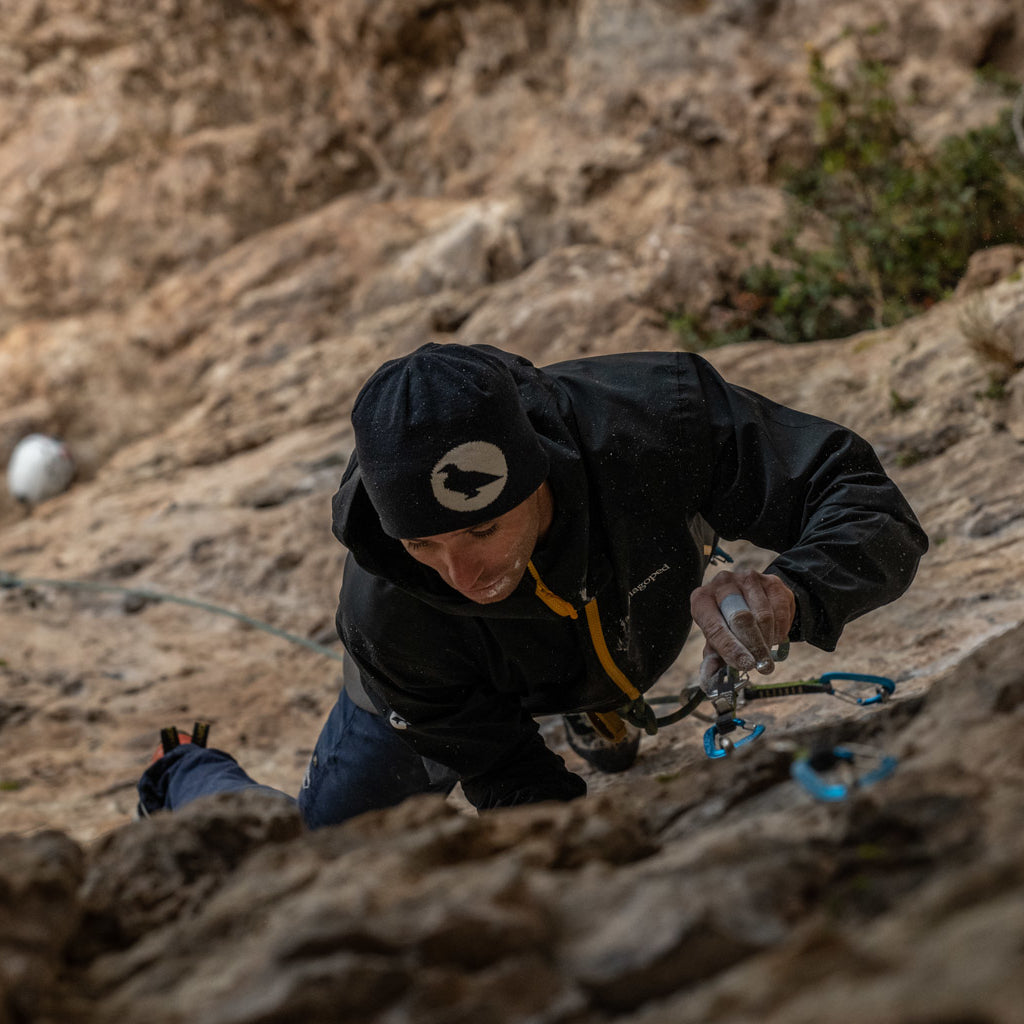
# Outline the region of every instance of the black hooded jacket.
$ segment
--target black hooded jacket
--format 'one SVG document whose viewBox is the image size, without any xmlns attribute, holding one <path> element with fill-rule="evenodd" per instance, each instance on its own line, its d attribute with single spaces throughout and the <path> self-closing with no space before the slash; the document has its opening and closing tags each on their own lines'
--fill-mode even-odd
<svg viewBox="0 0 1024 1024">
<path fill-rule="evenodd" d="M 797 613 L 790 637 L 832 651 L 846 622 L 899 596 L 909 585 L 928 542 L 912 511 L 866 441 L 842 426 L 788 409 L 724 381 L 704 359 L 687 353 L 645 353 L 584 358 L 539 369 L 520 357 L 487 348 L 510 365 L 529 415 L 548 452 L 555 520 L 531 562 L 552 600 L 543 600 L 529 572 L 512 595 L 496 604 L 478 605 L 454 591 L 383 532 L 353 456 L 333 501 L 334 533 L 349 550 L 337 618 L 339 637 L 358 666 L 362 685 L 378 711 L 391 717 L 414 750 L 457 771 L 469 800 L 480 808 L 579 795 L 586 789 L 541 739 L 532 714 L 611 710 L 624 704 L 623 686 L 646 692 L 678 657 L 691 625 L 689 594 L 702 583 L 711 535 L 748 541 L 779 554 L 768 568 L 795 593 Z"/>
</svg>

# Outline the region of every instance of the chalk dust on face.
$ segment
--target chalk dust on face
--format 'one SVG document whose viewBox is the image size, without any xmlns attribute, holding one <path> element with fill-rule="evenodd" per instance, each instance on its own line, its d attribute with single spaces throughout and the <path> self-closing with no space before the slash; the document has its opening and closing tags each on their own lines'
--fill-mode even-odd
<svg viewBox="0 0 1024 1024">
<path fill-rule="evenodd" d="M 549 528 L 552 516 L 550 495 L 545 484 L 519 505 L 490 523 L 466 530 L 401 542 L 412 556 L 437 572 L 447 584 L 474 603 L 489 604 L 504 600 L 519 586 L 535 546 Z"/>
<path fill-rule="evenodd" d="M 517 558 L 512 564 L 507 572 L 500 577 L 494 582 L 471 592 L 462 591 L 465 595 L 477 603 L 491 603 L 502 600 L 511 594 L 517 587 L 525 572 L 526 562 L 523 558 Z"/>
</svg>

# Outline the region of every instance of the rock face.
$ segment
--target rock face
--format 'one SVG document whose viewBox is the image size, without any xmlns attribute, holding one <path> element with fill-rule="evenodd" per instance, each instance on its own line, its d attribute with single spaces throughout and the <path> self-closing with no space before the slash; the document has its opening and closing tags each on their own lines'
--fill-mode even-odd
<svg viewBox="0 0 1024 1024">
<path fill-rule="evenodd" d="M 838 668 L 895 678 L 897 699 L 871 710 L 810 696 L 755 708 L 768 733 L 721 763 L 705 759 L 693 719 L 645 741 L 637 767 L 623 776 L 594 777 L 550 730 L 551 740 L 591 785 L 586 801 L 474 816 L 457 802 L 423 800 L 310 835 L 286 804 L 249 794 L 129 825 L 136 779 L 165 724 L 211 719 L 215 738 L 262 781 L 294 793 L 339 681 L 333 615 L 344 554 L 329 532 L 329 503 L 352 445 L 347 411 L 360 384 L 380 362 L 429 340 L 501 344 L 542 364 L 580 354 L 674 347 L 666 313 L 713 311 L 786 227 L 777 171 L 809 152 L 814 129 L 807 46 L 840 75 L 863 51 L 891 67 L 895 90 L 923 144 L 993 118 L 1007 99 L 985 67 L 1024 79 L 1024 29 L 1012 0 L 952 6 L 942 0 L 758 0 L 436 4 L 415 0 L 160 0 L 154 3 L 6 0 L 0 41 L 0 463 L 33 431 L 66 439 L 79 472 L 70 490 L 27 510 L 0 494 L 0 913 L 0 1022 L 76 1020 L 482 1022 L 1011 1021 L 1020 1017 L 1024 907 L 1021 567 L 1024 561 L 1024 298 L 1018 245 L 976 256 L 955 296 L 899 328 L 793 348 L 754 342 L 708 353 L 727 377 L 786 403 L 847 423 L 868 437 L 921 516 L 933 546 L 905 598 L 850 625 L 836 655 L 797 649 L 785 670 L 795 678 Z M 840 741 L 899 757 L 895 775 L 832 806 L 813 801 L 788 775 L 795 747 Z M 201 606 L 157 600 L 160 593 L 242 613 L 329 649 L 326 657 Z M 700 652 L 695 642 L 657 688 L 667 696 L 691 680 Z M 760 566 L 767 553 L 735 544 L 738 565 Z"/>
<path fill-rule="evenodd" d="M 916 701 L 904 701 L 842 727 L 843 742 L 882 744 L 902 758 L 897 774 L 839 804 L 818 804 L 789 779 L 790 752 L 767 742 L 726 766 L 690 758 L 672 774 L 642 775 L 609 792 L 567 805 L 540 805 L 474 817 L 426 796 L 318 833 L 303 833 L 296 811 L 281 799 L 254 792 L 212 798 L 111 833 L 84 852 L 70 840 L 54 833 L 3 839 L 4 975 L 11 1011 L 31 1014 L 29 997 L 43 996 L 41 1019 L 243 1022 L 294 1020 L 564 1022 L 748 1021 L 1015 1020 L 1024 991 L 1019 955 L 1024 935 L 1024 848 L 1019 823 L 1024 782 L 1017 739 L 1024 702 L 1024 630 L 1018 627 L 985 644 Z"/>
</svg>

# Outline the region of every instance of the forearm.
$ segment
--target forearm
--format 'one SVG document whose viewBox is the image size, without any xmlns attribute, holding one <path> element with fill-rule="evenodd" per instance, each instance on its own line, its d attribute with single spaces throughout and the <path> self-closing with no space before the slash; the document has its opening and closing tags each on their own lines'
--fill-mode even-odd
<svg viewBox="0 0 1024 1024">
<path fill-rule="evenodd" d="M 744 389 L 731 387 L 713 375 L 705 375 L 704 386 L 709 397 L 707 443 L 715 454 L 701 514 L 725 538 L 741 538 L 779 554 L 765 571 L 778 577 L 796 596 L 796 616 L 789 637 L 833 650 L 845 623 L 900 596 L 910 584 L 928 541 L 907 501 L 885 471 L 867 440 L 835 423 L 782 407 Z"/>
<path fill-rule="evenodd" d="M 779 555 L 765 571 L 778 576 L 793 592 L 796 600 L 796 614 L 790 634 L 790 639 L 807 641 L 825 650 L 833 650 L 846 623 L 901 596 L 912 583 L 921 556 L 927 548 L 927 539 L 916 522 L 893 517 L 883 517 L 876 522 L 874 532 L 851 530 L 831 536 L 818 536 Z"/>
<path fill-rule="evenodd" d="M 482 700 L 470 700 L 467 706 L 446 709 L 428 719 L 421 718 L 402 730 L 402 739 L 421 755 L 450 767 L 458 774 L 466 797 L 479 810 L 550 800 L 570 800 L 586 794 L 586 782 L 567 769 L 562 758 L 549 749 L 540 735 L 536 722 L 520 709 L 506 717 L 500 714 L 500 708 L 486 707 Z"/>
<path fill-rule="evenodd" d="M 586 795 L 587 787 L 584 779 L 567 769 L 562 758 L 547 748 L 540 736 L 536 734 L 534 742 L 523 746 L 484 772 L 462 779 L 463 790 L 468 800 L 478 809 L 483 810 L 551 800 L 568 801 Z"/>
</svg>

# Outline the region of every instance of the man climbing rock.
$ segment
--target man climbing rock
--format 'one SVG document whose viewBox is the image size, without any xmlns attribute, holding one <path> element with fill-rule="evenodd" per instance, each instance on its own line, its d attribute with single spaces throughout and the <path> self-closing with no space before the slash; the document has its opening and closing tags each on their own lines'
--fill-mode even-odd
<svg viewBox="0 0 1024 1024">
<path fill-rule="evenodd" d="M 320 735 L 298 798 L 306 822 L 314 828 L 461 782 L 466 797 L 479 809 L 582 796 L 586 785 L 544 742 L 534 716 L 562 714 L 571 746 L 600 770 L 619 771 L 633 763 L 641 735 L 614 712 L 652 686 L 676 660 L 693 623 L 705 637 L 703 680 L 727 664 L 744 671 L 772 672 L 771 647 L 789 639 L 832 650 L 849 620 L 897 598 L 910 585 L 928 542 L 910 508 L 865 440 L 839 425 L 791 410 L 724 381 L 705 360 L 688 353 L 645 353 L 585 358 L 543 368 L 489 346 L 428 345 L 384 365 L 366 382 L 352 409 L 356 448 L 333 502 L 334 533 L 348 550 L 336 624 L 346 652 L 345 686 Z M 155 761 L 139 785 L 144 810 L 178 806 L 206 792 L 256 785 L 226 753 L 183 743 Z M 744 539 L 778 554 L 762 572 L 725 570 L 702 583 L 717 538 Z"/>
</svg>

